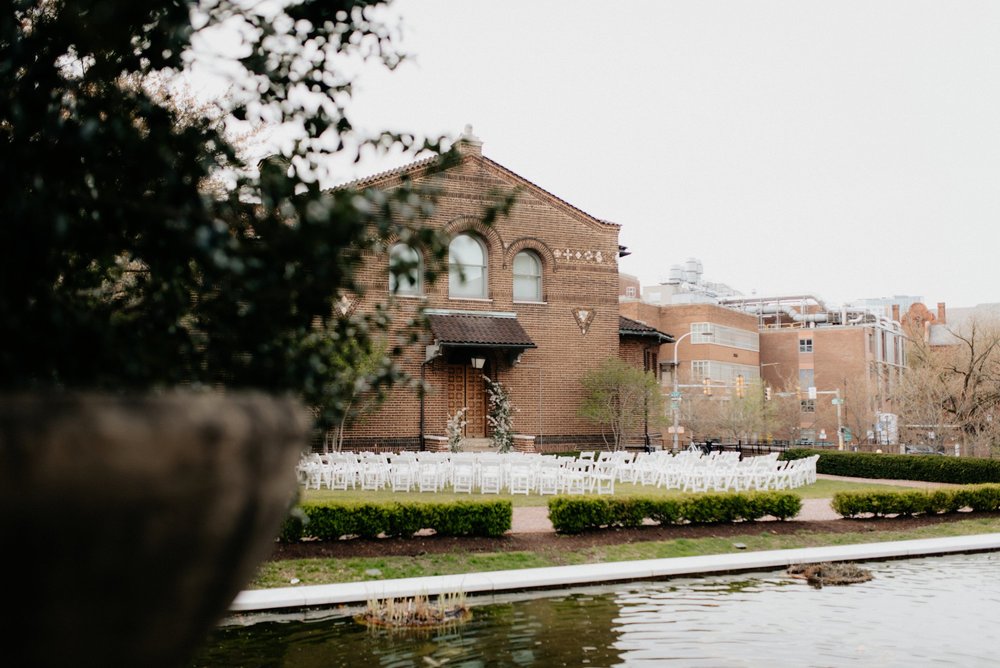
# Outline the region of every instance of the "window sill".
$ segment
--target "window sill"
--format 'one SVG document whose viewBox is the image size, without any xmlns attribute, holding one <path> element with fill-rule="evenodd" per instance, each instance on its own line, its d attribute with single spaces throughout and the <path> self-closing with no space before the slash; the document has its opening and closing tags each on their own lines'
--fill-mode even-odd
<svg viewBox="0 0 1000 668">
<path fill-rule="evenodd" d="M 390 292 L 390 297 L 401 299 L 422 300 L 426 301 L 428 298 L 426 294 L 404 294 L 396 293 L 394 294 Z"/>
</svg>

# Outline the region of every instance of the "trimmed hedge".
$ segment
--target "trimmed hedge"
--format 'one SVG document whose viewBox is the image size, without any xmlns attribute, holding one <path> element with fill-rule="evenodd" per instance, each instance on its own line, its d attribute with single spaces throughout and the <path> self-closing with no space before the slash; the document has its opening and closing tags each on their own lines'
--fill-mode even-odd
<svg viewBox="0 0 1000 668">
<path fill-rule="evenodd" d="M 647 518 L 661 524 L 708 524 L 758 520 L 769 515 L 781 520 L 792 518 L 801 511 L 802 501 L 797 495 L 781 492 L 756 492 L 758 493 L 706 494 L 696 496 L 667 498 L 567 496 L 554 497 L 548 502 L 550 520 L 558 533 L 574 533 L 605 527 L 633 528 L 642 525 Z"/>
<path fill-rule="evenodd" d="M 460 536 L 497 537 L 512 529 L 512 504 L 508 501 L 496 501 L 465 501 L 446 503 L 359 503 L 349 504 L 333 502 L 300 504 L 286 520 L 278 538 L 283 542 L 296 542 L 305 538 L 328 541 L 347 536 L 374 538 L 384 534 L 388 537 L 409 537 L 423 529 L 432 529 L 439 535 Z"/>
<path fill-rule="evenodd" d="M 861 453 L 807 449 L 790 449 L 782 455 L 782 459 L 796 459 L 818 454 L 817 473 L 851 477 L 883 479 L 893 479 L 962 484 L 1000 483 L 1000 459 L 935 456 Z"/>
<path fill-rule="evenodd" d="M 1000 510 L 1000 485 L 984 485 L 970 488 L 949 490 L 884 492 L 840 492 L 835 494 L 831 502 L 831 507 L 842 516 L 852 518 L 870 514 L 879 517 L 894 515 L 905 517 L 921 514 L 932 514 L 953 513 L 967 507 L 977 512 L 994 512 Z"/>
</svg>

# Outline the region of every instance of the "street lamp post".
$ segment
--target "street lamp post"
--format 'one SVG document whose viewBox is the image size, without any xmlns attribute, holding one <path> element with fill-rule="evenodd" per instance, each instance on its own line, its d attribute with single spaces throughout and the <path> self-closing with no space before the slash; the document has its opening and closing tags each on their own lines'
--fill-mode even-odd
<svg viewBox="0 0 1000 668">
<path fill-rule="evenodd" d="M 675 345 L 673 360 L 673 390 L 671 396 L 671 404 L 673 416 L 673 433 L 672 446 L 675 453 L 679 448 L 679 440 L 678 436 L 679 420 L 679 406 L 680 396 L 678 379 L 678 355 L 679 343 L 685 338 L 690 336 L 695 333 L 693 330 L 682 335 L 674 341 Z M 707 337 L 712 336 L 712 332 L 699 332 Z"/>
</svg>

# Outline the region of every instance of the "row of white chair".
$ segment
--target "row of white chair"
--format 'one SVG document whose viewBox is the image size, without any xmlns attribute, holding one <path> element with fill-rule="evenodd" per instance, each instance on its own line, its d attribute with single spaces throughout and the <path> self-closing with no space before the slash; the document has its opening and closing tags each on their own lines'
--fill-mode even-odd
<svg viewBox="0 0 1000 668">
<path fill-rule="evenodd" d="M 532 454 L 402 452 L 390 455 L 378 453 L 350 453 L 312 454 L 303 458 L 298 467 L 300 483 L 307 488 L 352 489 L 433 492 L 450 490 L 459 493 L 499 494 L 503 491 L 512 494 L 614 494 L 616 481 L 695 492 L 788 489 L 815 482 L 817 456 L 785 462 L 778 461 L 778 453 L 743 459 L 735 452 L 714 452 L 707 454 L 694 450 L 672 454 L 666 451 L 639 454 L 624 452 L 584 452 L 577 458 Z"/>
<path fill-rule="evenodd" d="M 679 489 L 692 492 L 790 489 L 815 482 L 818 455 L 798 460 L 778 461 L 778 453 L 741 459 L 738 452 L 712 452 L 706 455 L 698 451 L 683 451 L 674 455 L 664 450 L 637 458 L 631 470 L 631 481 L 637 484 Z"/>
<path fill-rule="evenodd" d="M 307 488 L 352 489 L 433 492 L 448 490 L 460 493 L 498 494 L 502 491 L 512 494 L 582 494 L 587 493 L 612 494 L 617 476 L 616 465 L 619 458 L 593 457 L 577 459 L 538 454 L 450 453 L 405 452 L 396 454 L 352 453 L 311 454 L 304 457 L 297 466 L 300 483 Z"/>
</svg>

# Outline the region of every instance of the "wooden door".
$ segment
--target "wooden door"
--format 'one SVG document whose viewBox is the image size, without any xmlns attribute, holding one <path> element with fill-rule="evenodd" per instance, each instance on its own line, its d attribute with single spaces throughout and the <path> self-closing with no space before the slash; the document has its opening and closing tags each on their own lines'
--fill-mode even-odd
<svg viewBox="0 0 1000 668">
<path fill-rule="evenodd" d="M 469 438 L 481 438 L 486 436 L 486 401 L 485 384 L 482 371 L 474 368 L 469 365 L 447 365 L 447 380 L 448 414 L 452 415 L 463 407 L 467 408 L 465 415 L 466 425 L 464 435 Z"/>
</svg>

